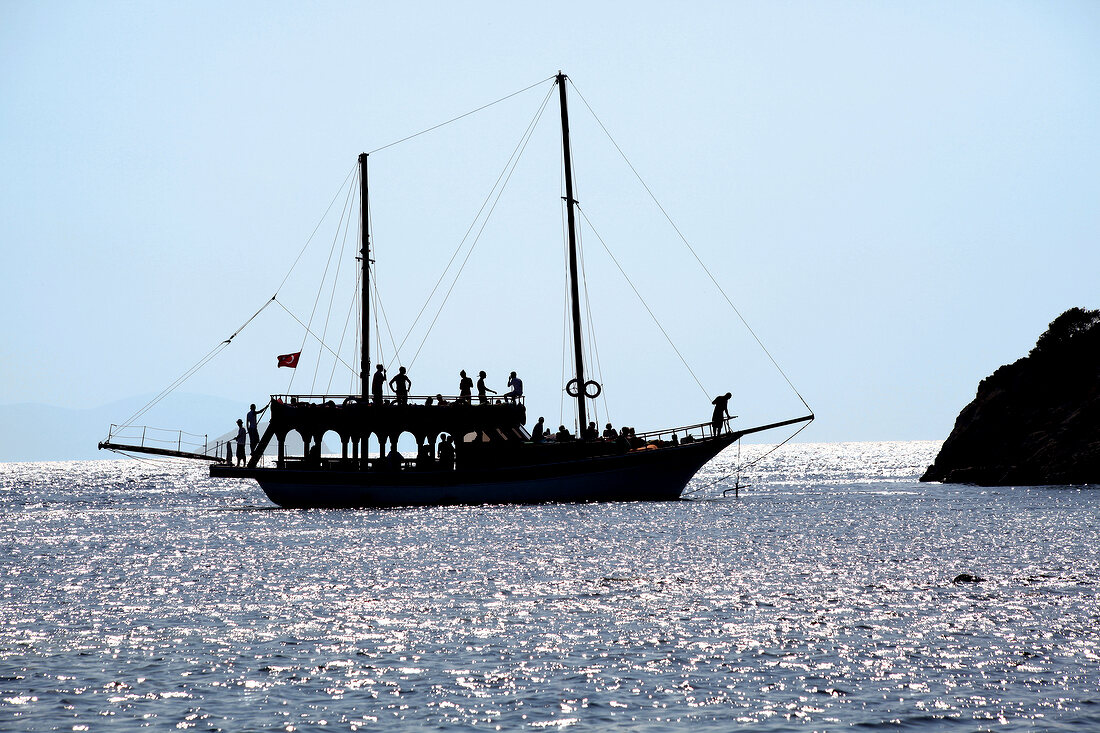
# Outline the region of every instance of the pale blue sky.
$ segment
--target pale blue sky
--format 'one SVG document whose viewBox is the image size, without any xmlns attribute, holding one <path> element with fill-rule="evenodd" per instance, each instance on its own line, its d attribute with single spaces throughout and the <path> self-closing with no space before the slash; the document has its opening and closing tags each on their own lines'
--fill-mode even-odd
<svg viewBox="0 0 1100 733">
<path fill-rule="evenodd" d="M 452 4 L 7 2 L 0 5 L 0 240 L 3 256 L 0 404 L 31 402 L 87 408 L 160 389 L 225 337 L 271 296 L 359 154 L 562 71 L 577 85 L 820 418 L 803 437 L 820 440 L 942 439 L 981 378 L 1027 352 L 1047 323 L 1069 306 L 1100 307 L 1100 6 L 1095 3 L 658 3 Z M 511 368 L 525 376 L 533 415 L 559 421 L 563 283 L 556 104 L 548 109 L 413 373 L 415 392 L 455 392 L 458 369 L 486 369 L 498 389 Z M 572 96 L 579 199 L 711 393 L 734 391 L 736 412 L 766 421 L 799 415 L 799 406 L 700 273 L 577 99 Z M 549 86 L 541 86 L 479 116 L 371 157 L 379 284 L 396 337 L 404 333 Z M 641 429 L 706 420 L 710 407 L 618 276 L 594 236 L 584 237 L 592 309 L 612 419 Z M 274 355 L 298 349 L 302 329 L 272 307 L 184 389 L 248 403 L 287 388 L 288 371 L 274 369 Z M 335 227 L 321 230 L 283 295 L 300 316 L 308 316 Z M 326 389 L 330 370 L 309 346 L 293 387 Z M 350 301 L 338 292 L 333 323 L 342 322 Z M 217 415 L 209 432 L 220 432 L 228 416 Z M 172 415 L 159 414 L 151 422 L 172 427 Z M 347 391 L 345 375 L 329 389 Z"/>
</svg>

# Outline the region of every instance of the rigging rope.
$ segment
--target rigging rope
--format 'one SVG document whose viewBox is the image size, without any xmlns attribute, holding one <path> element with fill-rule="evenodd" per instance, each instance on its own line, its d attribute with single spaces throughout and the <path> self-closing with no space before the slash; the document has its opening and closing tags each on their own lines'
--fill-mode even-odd
<svg viewBox="0 0 1100 733">
<path fill-rule="evenodd" d="M 358 301 L 358 286 L 361 280 L 361 271 L 356 274 L 356 285 L 341 334 L 341 338 L 336 351 L 341 352 L 343 348 L 352 314 Z M 334 360 L 326 389 L 326 393 L 331 390 L 337 364 L 338 363 Z"/>
<path fill-rule="evenodd" d="M 378 363 L 386 363 L 383 354 L 381 332 L 379 327 L 377 310 L 381 309 L 381 300 L 378 295 L 377 282 L 377 269 L 372 267 L 368 269 L 370 279 L 367 284 L 369 298 L 372 287 L 376 297 L 373 302 L 378 303 L 380 309 L 374 309 L 375 333 L 378 349 Z M 368 264 L 374 264 L 375 260 L 369 259 L 371 246 L 374 242 L 373 223 L 374 219 L 369 196 L 366 201 L 367 209 L 367 243 L 361 251 L 361 255 L 368 258 Z M 364 348 L 368 350 L 366 362 L 370 360 L 370 343 L 361 342 L 360 350 Z M 360 352 L 360 364 L 364 361 Z M 369 322 L 365 325 L 369 328 Z M 389 325 L 387 320 L 387 330 Z"/>
<path fill-rule="evenodd" d="M 355 372 L 354 368 L 344 360 L 315 334 L 310 330 L 309 326 L 302 321 L 281 302 L 274 298 L 272 300 L 275 302 L 300 325 L 303 327 L 306 332 L 307 336 L 312 336 L 319 341 L 321 347 L 330 352 L 337 360 L 348 368 Z"/>
<path fill-rule="evenodd" d="M 723 481 L 735 473 L 739 474 L 744 470 L 752 467 L 777 450 L 791 440 L 808 427 L 814 420 L 810 420 L 804 424 L 797 430 L 781 442 L 777 444 L 757 458 L 746 464 L 739 463 L 735 469 L 716 479 L 708 483 L 684 493 L 682 496 L 690 496 L 700 491 L 711 487 Z M 740 439 L 739 442 L 738 440 L 740 454 Z"/>
<path fill-rule="evenodd" d="M 309 319 L 308 324 L 302 324 L 306 332 L 303 337 L 299 352 L 304 350 L 308 335 L 313 335 L 317 338 L 310 329 L 315 315 L 321 294 L 323 292 L 324 284 L 327 279 L 327 274 L 330 268 L 336 244 L 339 239 L 340 228 L 343 224 L 348 213 L 348 208 L 351 195 L 355 187 L 351 185 L 348 189 L 345 201 L 326 263 L 322 278 L 319 284 L 312 310 Z M 293 369 L 289 381 L 287 391 L 289 393 L 296 375 L 297 369 Z M 280 304 L 283 308 L 297 320 L 298 320 L 281 302 Z M 321 345 L 328 348 L 324 343 L 323 339 L 318 339 Z M 316 377 L 316 371 L 315 369 L 314 382 Z"/>
<path fill-rule="evenodd" d="M 524 88 L 462 114 L 456 117 L 395 141 L 374 149 L 366 153 L 369 155 L 410 140 L 488 108 L 513 97 L 523 93 L 552 79 L 556 79 L 556 75 L 538 81 Z"/>
<path fill-rule="evenodd" d="M 560 392 L 559 405 L 559 425 L 564 425 L 564 400 L 566 392 L 566 372 L 567 354 L 572 343 L 572 332 L 570 328 L 569 296 L 569 289 L 567 284 L 565 287 L 565 296 L 563 302 L 563 329 L 562 350 L 561 373 L 561 381 L 562 387 Z M 574 427 L 576 427 L 576 417 L 574 420 Z"/>
<path fill-rule="evenodd" d="M 330 210 L 351 177 L 359 169 L 356 163 L 351 169 L 339 188 L 309 237 L 276 290 L 276 296 L 283 287 L 297 265 L 321 225 L 327 217 Z"/>
<path fill-rule="evenodd" d="M 343 240 L 339 257 L 337 257 L 337 266 L 332 285 L 328 307 L 326 314 L 324 327 L 322 331 L 322 342 L 327 336 L 327 332 L 332 314 L 334 300 L 344 257 L 347 248 L 348 232 L 350 228 L 352 218 L 350 214 L 346 219 L 341 221 L 344 225 Z M 311 392 L 315 391 L 317 376 L 320 364 L 320 357 L 315 364 L 314 376 L 311 385 Z M 338 224 L 336 238 L 340 236 Z M 329 383 L 327 390 L 331 386 L 331 373 Z M 334 360 L 333 369 L 334 373 L 336 363 Z M 340 340 L 342 346 L 343 338 Z"/>
<path fill-rule="evenodd" d="M 226 339 L 221 342 L 191 367 L 178 377 L 147 403 L 139 409 L 125 421 L 119 425 L 119 428 L 129 427 L 135 421 L 155 406 L 206 364 L 218 355 L 224 348 L 228 346 L 237 335 L 275 300 L 275 295 L 270 300 L 266 301 L 261 307 Z"/>
<path fill-rule="evenodd" d="M 658 208 L 710 280 L 729 305 L 753 338 L 804 406 L 812 413 L 813 411 L 757 335 L 750 326 L 675 223 L 615 140 L 592 108 L 576 86 L 570 78 L 573 88 L 591 114 L 643 187 L 651 199 Z"/>
<path fill-rule="evenodd" d="M 593 316 L 591 310 L 591 301 L 587 285 L 587 276 L 585 264 L 585 250 L 582 243 L 582 238 L 579 231 L 577 238 L 578 255 L 584 295 L 589 346 L 594 358 L 604 404 L 605 415 L 610 419 L 610 414 L 607 404 L 607 390 L 603 388 L 604 379 L 598 349 Z M 598 408 L 598 404 L 594 399 L 593 405 L 597 426 L 600 422 Z"/>
<path fill-rule="evenodd" d="M 566 211 L 566 206 L 560 206 L 561 214 L 563 271 L 566 275 L 563 279 L 562 342 L 561 375 L 560 379 L 561 389 L 559 399 L 559 425 L 564 425 L 564 399 L 566 392 L 565 388 L 567 383 L 566 372 L 567 354 L 572 343 L 572 332 L 570 328 L 570 303 L 568 241 L 568 227 Z M 564 191 L 564 173 L 559 184 L 560 190 Z M 564 160 L 559 167 L 560 172 L 564 170 Z"/>
<path fill-rule="evenodd" d="M 466 243 L 471 233 L 477 224 L 509 168 L 520 149 L 524 139 L 532 129 L 534 125 L 540 117 L 554 89 L 553 85 L 544 98 L 531 122 L 510 155 L 493 185 L 483 201 L 479 209 L 444 268 L 399 345 L 395 347 L 395 351 L 399 352 L 413 332 L 417 324 L 435 295 L 457 257 Z"/>
<path fill-rule="evenodd" d="M 361 328 L 362 326 L 360 317 L 354 320 L 354 336 L 356 347 L 353 351 L 354 354 L 361 357 Z M 357 284 L 356 291 L 353 298 L 353 307 L 357 312 L 361 306 L 360 297 L 361 271 L 357 278 Z M 350 376 L 348 393 L 353 395 L 360 386 L 356 384 L 356 379 L 359 375 L 353 372 Z"/>
<path fill-rule="evenodd" d="M 379 363 L 386 363 L 382 356 L 382 332 L 378 325 L 378 312 L 381 312 L 383 322 L 386 326 L 386 332 L 390 339 L 391 344 L 394 348 L 394 353 L 393 360 L 387 366 L 387 370 L 393 366 L 393 363 L 400 361 L 400 347 L 396 345 L 394 337 L 381 298 L 377 282 L 377 276 L 374 269 L 371 270 L 371 284 L 374 295 L 374 301 L 378 306 L 375 313 L 376 336 L 379 352 Z"/>
<path fill-rule="evenodd" d="M 507 175 L 499 186 L 496 197 L 483 219 L 481 225 L 439 306 L 420 343 L 409 366 L 411 369 L 428 338 L 455 286 L 479 241 L 484 230 L 520 161 L 529 141 L 550 97 L 548 93 L 520 140 L 516 151 L 506 164 Z"/>
<path fill-rule="evenodd" d="M 583 209 L 578 204 L 577 209 L 588 224 L 607 253 L 648 313 L 688 371 L 705 396 L 709 399 L 709 394 L 686 360 L 681 353 L 633 283 L 627 275 L 602 238 Z"/>
<path fill-rule="evenodd" d="M 224 348 L 272 302 L 276 302 L 304 327 L 307 333 L 317 338 L 315 334 L 281 303 L 277 301 L 277 297 L 295 269 L 318 231 L 349 181 L 358 170 L 358 164 L 354 164 L 351 168 L 329 203 L 325 210 L 301 249 L 277 287 L 273 296 L 251 317 L 247 320 L 226 339 L 221 342 L 161 391 L 150 401 L 140 408 L 119 427 L 127 427 L 146 413 L 186 381 L 195 373 L 217 356 Z M 516 96 L 550 80 L 556 77 L 551 76 L 475 109 L 419 132 L 370 151 L 372 153 L 380 151 L 424 134 L 456 121 Z M 287 388 L 289 393 L 297 370 L 291 370 L 290 381 Z M 336 358 L 342 363 L 346 364 L 337 354 Z M 321 338 L 317 340 L 328 349 Z M 318 304 L 315 300 L 314 313 Z M 356 327 L 357 335 L 359 330 L 358 322 Z M 347 195 L 350 199 L 351 187 Z M 309 319 L 312 324 L 313 313 Z M 303 337 L 303 349 L 305 342 L 305 337 Z M 317 292 L 319 298 L 321 290 Z M 345 213 L 347 204 L 346 198 L 345 207 Z M 316 381 L 316 368 L 314 378 Z M 357 372 L 352 368 L 353 374 Z"/>
</svg>

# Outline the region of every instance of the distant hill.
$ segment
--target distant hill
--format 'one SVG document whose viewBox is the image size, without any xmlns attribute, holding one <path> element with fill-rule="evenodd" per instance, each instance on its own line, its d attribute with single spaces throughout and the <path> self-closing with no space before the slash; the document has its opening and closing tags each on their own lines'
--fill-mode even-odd
<svg viewBox="0 0 1100 733">
<path fill-rule="evenodd" d="M 1083 484 L 1100 483 L 1100 311 L 1072 308 L 1053 321 L 1028 356 L 1001 367 L 979 384 L 975 399 L 962 410 L 940 452 L 921 480 L 977 484 L 986 486 Z"/>
<path fill-rule="evenodd" d="M 117 454 L 97 450 L 97 443 L 107 437 L 109 424 L 123 422 L 151 399 L 153 395 L 135 397 L 90 409 L 76 409 L 29 403 L 0 405 L 0 462 L 101 459 L 114 458 Z M 166 398 L 135 423 L 173 430 L 179 429 L 200 435 L 208 434 L 211 442 L 235 429 L 235 420 L 245 416 L 249 405 L 206 395 L 179 393 Z"/>
</svg>

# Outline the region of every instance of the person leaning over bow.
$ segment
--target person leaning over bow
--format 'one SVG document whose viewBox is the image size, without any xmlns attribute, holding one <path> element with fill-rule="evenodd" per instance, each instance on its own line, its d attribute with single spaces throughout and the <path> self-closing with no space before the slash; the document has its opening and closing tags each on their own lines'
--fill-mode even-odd
<svg viewBox="0 0 1100 733">
<path fill-rule="evenodd" d="M 712 431 L 714 436 L 717 436 L 721 431 L 724 419 L 731 418 L 728 409 L 728 403 L 732 396 L 732 393 L 728 392 L 717 397 L 711 402 L 714 406 L 712 417 Z"/>
</svg>

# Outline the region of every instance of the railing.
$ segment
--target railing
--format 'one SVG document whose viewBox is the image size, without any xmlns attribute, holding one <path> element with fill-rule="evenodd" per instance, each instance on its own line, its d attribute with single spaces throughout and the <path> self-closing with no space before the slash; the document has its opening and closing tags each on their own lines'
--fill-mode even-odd
<svg viewBox="0 0 1100 733">
<path fill-rule="evenodd" d="M 180 430 L 172 430 L 146 426 L 120 425 L 110 424 L 107 442 L 112 443 L 122 441 L 139 448 L 156 448 L 209 455 L 208 435 L 190 433 Z"/>
<path fill-rule="evenodd" d="M 236 442 L 235 438 L 229 438 L 224 441 L 220 441 L 215 444 L 212 455 L 217 458 L 219 463 L 224 463 L 231 466 L 236 464 L 237 460 L 236 455 Z M 244 462 L 246 464 L 250 461 L 252 456 L 251 449 L 251 441 L 246 444 Z M 266 453 L 265 453 L 260 455 L 257 465 L 259 467 L 266 467 Z"/>
<path fill-rule="evenodd" d="M 683 442 L 686 437 L 690 442 L 715 436 L 712 428 L 713 422 L 707 422 L 685 426 L 639 433 L 634 437 L 644 442 L 660 441 L 664 440 L 670 441 L 673 434 L 677 435 L 678 442 Z M 724 418 L 722 425 L 724 432 L 730 432 L 729 418 Z"/>
<path fill-rule="evenodd" d="M 653 443 L 662 445 L 673 444 L 672 439 L 675 435 L 677 443 L 692 443 L 714 437 L 713 422 L 706 422 L 692 425 L 649 431 L 641 433 L 630 432 L 624 436 L 622 427 L 616 432 L 616 438 L 604 438 L 601 430 L 596 442 L 611 442 L 627 438 L 633 448 L 637 448 Z M 722 432 L 731 432 L 729 422 L 731 418 L 723 418 Z M 555 433 L 551 432 L 546 434 L 545 441 L 555 442 Z M 571 436 L 569 441 L 575 441 L 577 437 Z"/>
<path fill-rule="evenodd" d="M 505 395 L 487 395 L 483 403 L 477 395 L 470 397 L 437 394 L 435 395 L 408 395 L 406 403 L 410 406 L 469 404 L 525 404 L 525 397 L 512 398 Z M 286 404 L 301 404 L 324 405 L 330 404 L 338 406 L 351 403 L 374 404 L 373 398 L 359 395 L 325 395 L 279 394 L 271 396 L 272 402 L 279 401 Z M 383 399 L 383 405 L 397 404 L 397 395 L 386 395 Z"/>
</svg>

